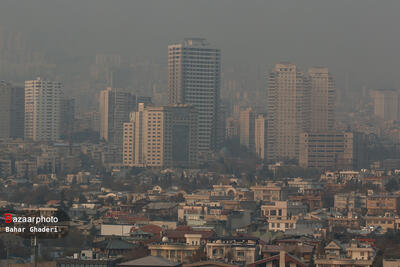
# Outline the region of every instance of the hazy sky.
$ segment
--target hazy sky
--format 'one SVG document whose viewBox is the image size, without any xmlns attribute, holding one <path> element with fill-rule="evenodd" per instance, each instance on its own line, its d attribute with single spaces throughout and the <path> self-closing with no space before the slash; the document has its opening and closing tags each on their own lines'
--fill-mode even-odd
<svg viewBox="0 0 400 267">
<path fill-rule="evenodd" d="M 167 44 L 192 36 L 204 37 L 222 49 L 224 67 L 234 64 L 259 65 L 269 67 L 279 61 L 292 61 L 301 66 L 327 65 L 340 81 L 345 73 L 352 73 L 357 80 L 370 86 L 400 86 L 400 13 L 400 0 L 394 0 L 217 0 L 0 0 L 0 25 L 12 30 L 28 32 L 35 36 L 36 42 L 42 42 L 48 53 L 56 54 L 61 51 L 71 56 L 92 54 L 96 52 L 119 53 L 166 62 Z"/>
</svg>

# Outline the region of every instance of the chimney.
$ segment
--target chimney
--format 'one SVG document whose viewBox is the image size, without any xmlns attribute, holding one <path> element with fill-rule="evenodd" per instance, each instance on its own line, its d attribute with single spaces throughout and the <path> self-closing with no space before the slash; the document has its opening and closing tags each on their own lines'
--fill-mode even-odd
<svg viewBox="0 0 400 267">
<path fill-rule="evenodd" d="M 285 261 L 285 256 L 286 252 L 283 250 L 280 251 L 279 267 L 284 267 L 286 266 Z"/>
</svg>

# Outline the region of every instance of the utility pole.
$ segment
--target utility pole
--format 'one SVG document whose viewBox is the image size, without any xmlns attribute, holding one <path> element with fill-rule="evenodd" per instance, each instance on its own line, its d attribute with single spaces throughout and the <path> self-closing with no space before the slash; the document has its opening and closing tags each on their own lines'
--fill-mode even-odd
<svg viewBox="0 0 400 267">
<path fill-rule="evenodd" d="M 34 267 L 37 267 L 38 250 L 37 239 L 35 234 L 32 238 L 31 243 L 31 244 L 34 248 Z"/>
</svg>

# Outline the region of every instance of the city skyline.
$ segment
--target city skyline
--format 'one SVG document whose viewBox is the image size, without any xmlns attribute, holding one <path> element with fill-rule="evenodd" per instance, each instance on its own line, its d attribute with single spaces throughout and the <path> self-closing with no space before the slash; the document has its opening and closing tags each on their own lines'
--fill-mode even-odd
<svg viewBox="0 0 400 267">
<path fill-rule="evenodd" d="M 399 1 L 353 0 L 250 0 L 0 0 L 0 267 L 338 267 L 400 267 L 400 67 Z"/>
</svg>

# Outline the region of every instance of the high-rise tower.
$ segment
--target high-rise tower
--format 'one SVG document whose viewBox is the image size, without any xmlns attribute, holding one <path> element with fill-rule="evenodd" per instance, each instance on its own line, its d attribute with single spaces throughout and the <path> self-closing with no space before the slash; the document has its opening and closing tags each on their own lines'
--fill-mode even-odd
<svg viewBox="0 0 400 267">
<path fill-rule="evenodd" d="M 136 107 L 136 100 L 135 96 L 128 92 L 122 89 L 114 88 L 108 88 L 105 90 L 101 91 L 99 101 L 100 123 L 100 138 L 101 138 L 110 143 L 117 145 L 122 145 L 123 131 L 123 124 L 129 121 L 129 116 L 130 112 L 134 111 Z"/>
<path fill-rule="evenodd" d="M 299 151 L 298 145 L 300 133 L 309 131 L 311 124 L 311 110 L 310 106 L 311 96 L 311 89 L 308 78 L 301 72 L 297 68 L 295 64 L 287 63 L 275 64 L 274 70 L 269 75 L 268 79 L 267 102 L 268 133 L 267 136 L 268 140 L 267 149 L 268 147 L 267 159 L 272 161 L 290 159 L 298 159 Z"/>
<path fill-rule="evenodd" d="M 15 87 L 5 82 L 0 82 L 0 138 L 24 138 L 24 114 L 25 112 L 24 107 L 24 87 Z"/>
<path fill-rule="evenodd" d="M 217 146 L 217 126 L 219 119 L 218 115 L 220 100 L 220 89 L 221 59 L 220 50 L 211 46 L 205 39 L 197 38 L 183 40 L 181 43 L 170 45 L 168 48 L 168 77 L 169 99 L 169 104 L 189 104 L 195 107 L 198 112 L 198 130 L 199 152 L 208 152 L 214 150 Z"/>
<path fill-rule="evenodd" d="M 329 73 L 328 68 L 324 67 L 312 67 L 314 68 L 309 68 L 308 73 L 310 79 L 311 91 L 311 132 L 324 132 L 329 131 L 334 129 L 335 117 L 335 102 L 336 98 L 335 85 L 334 81 L 332 77 Z"/>
<path fill-rule="evenodd" d="M 37 141 L 54 141 L 60 138 L 60 120 L 61 110 L 60 103 L 62 95 L 62 83 L 55 81 L 43 80 L 39 77 L 35 80 L 25 81 L 25 138 Z"/>
</svg>

